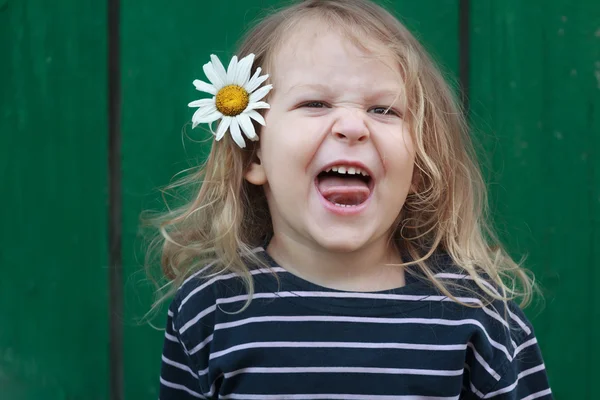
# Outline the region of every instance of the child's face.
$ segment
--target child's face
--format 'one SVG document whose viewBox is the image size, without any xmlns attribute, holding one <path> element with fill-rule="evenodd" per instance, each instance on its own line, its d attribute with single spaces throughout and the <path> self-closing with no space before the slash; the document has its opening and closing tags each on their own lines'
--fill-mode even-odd
<svg viewBox="0 0 600 400">
<path fill-rule="evenodd" d="M 269 101 L 271 107 L 266 116 L 266 125 L 260 135 L 259 163 L 253 164 L 245 176 L 250 182 L 264 186 L 273 223 L 275 238 L 284 237 L 319 251 L 338 252 L 356 251 L 374 244 L 385 244 L 404 203 L 412 183 L 414 163 L 413 144 L 407 127 L 400 115 L 404 114 L 403 92 L 399 69 L 391 54 L 379 46 L 377 55 L 363 51 L 339 34 L 307 21 L 285 44 L 273 60 L 273 76 L 274 91 Z M 323 171 L 333 166 L 365 170 L 369 176 L 330 173 L 325 177 Z M 390 105 L 397 115 L 383 114 Z"/>
</svg>

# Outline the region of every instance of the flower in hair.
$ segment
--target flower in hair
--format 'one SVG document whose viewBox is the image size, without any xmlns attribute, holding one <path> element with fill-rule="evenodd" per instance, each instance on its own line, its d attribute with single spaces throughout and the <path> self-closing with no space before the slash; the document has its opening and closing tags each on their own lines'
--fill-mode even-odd
<svg viewBox="0 0 600 400">
<path fill-rule="evenodd" d="M 234 55 L 226 71 L 223 65 L 217 56 L 211 54 L 211 61 L 203 66 L 204 72 L 210 83 L 195 79 L 193 83 L 197 90 L 211 94 L 212 98 L 202 99 L 191 102 L 188 106 L 198 108 L 192 118 L 193 128 L 202 123 L 208 123 L 218 142 L 229 131 L 233 140 L 241 148 L 245 148 L 245 141 L 242 135 L 242 131 L 249 140 L 257 141 L 258 137 L 251 120 L 252 119 L 264 126 L 266 121 L 256 110 L 270 108 L 269 104 L 261 100 L 271 91 L 272 85 L 259 86 L 269 78 L 267 74 L 261 76 L 261 67 L 257 68 L 254 75 L 250 76 L 255 54 L 250 54 L 240 60 Z M 212 123 L 220 119 L 216 132 L 212 130 Z"/>
</svg>

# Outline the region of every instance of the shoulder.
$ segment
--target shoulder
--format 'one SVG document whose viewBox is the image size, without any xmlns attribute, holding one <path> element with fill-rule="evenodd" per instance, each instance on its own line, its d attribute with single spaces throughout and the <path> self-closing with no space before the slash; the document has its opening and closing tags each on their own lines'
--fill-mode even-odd
<svg viewBox="0 0 600 400">
<path fill-rule="evenodd" d="M 214 321 L 214 315 L 217 309 L 230 302 L 240 303 L 248 299 L 248 290 L 247 283 L 238 273 L 226 271 L 218 274 L 211 273 L 212 263 L 208 265 L 189 276 L 180 286 L 174 296 L 169 308 L 169 312 L 173 319 L 174 327 L 183 335 L 196 324 L 205 329 Z M 266 271 L 260 268 L 248 260 L 248 268 L 254 284 L 256 284 L 256 274 Z M 256 256 L 260 256 L 263 251 L 260 247 L 253 252 Z"/>
<path fill-rule="evenodd" d="M 502 292 L 498 285 L 485 274 L 480 274 L 481 278 L 478 282 L 464 269 L 457 265 L 450 256 L 441 252 L 433 257 L 431 269 L 435 278 L 443 284 L 454 298 L 462 315 L 476 320 L 484 328 L 495 332 L 494 336 L 501 338 L 505 341 L 515 340 L 525 338 L 532 334 L 533 330 L 532 326 L 524 313 L 514 300 L 499 300 L 502 296 Z M 432 290 L 440 291 L 432 286 Z M 490 297 L 489 292 L 495 295 Z"/>
<path fill-rule="evenodd" d="M 501 290 L 497 284 L 483 273 L 478 284 L 468 272 L 456 264 L 448 254 L 438 252 L 432 260 L 431 267 L 434 277 L 444 285 L 453 298 L 446 297 L 447 301 L 443 302 L 447 312 L 477 328 L 478 334 L 471 340 L 487 357 L 508 362 L 512 361 L 522 347 L 536 343 L 533 326 L 521 308 L 513 300 L 498 300 L 501 296 Z M 437 294 L 443 295 L 439 289 L 430 283 L 431 291 Z M 490 296 L 488 292 L 493 293 L 497 298 Z"/>
<path fill-rule="evenodd" d="M 173 314 L 173 323 L 180 333 L 184 333 L 190 325 L 208 316 L 215 311 L 219 299 L 235 293 L 240 294 L 244 289 L 243 282 L 236 273 L 225 273 L 217 275 L 205 275 L 206 268 L 197 272 L 186 279 L 177 290 L 169 308 L 169 312 Z"/>
<path fill-rule="evenodd" d="M 449 301 L 450 305 L 444 307 L 453 311 L 454 317 L 475 327 L 467 343 L 467 357 L 465 367 L 471 390 L 482 397 L 492 397 L 502 394 L 509 399 L 526 397 L 530 395 L 545 395 L 550 392 L 545 371 L 545 367 L 533 326 L 522 309 L 513 301 L 504 301 L 491 298 L 466 271 L 458 266 L 446 255 L 441 255 L 432 269 L 436 278 L 446 285 L 458 301 Z M 492 280 L 482 276 L 481 284 L 500 298 L 500 290 Z"/>
</svg>

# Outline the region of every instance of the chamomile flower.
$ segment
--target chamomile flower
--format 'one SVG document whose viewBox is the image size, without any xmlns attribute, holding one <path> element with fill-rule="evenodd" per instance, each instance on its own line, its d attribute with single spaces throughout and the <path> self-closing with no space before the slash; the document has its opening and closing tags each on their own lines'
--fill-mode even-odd
<svg viewBox="0 0 600 400">
<path fill-rule="evenodd" d="M 216 141 L 220 141 L 228 130 L 232 138 L 239 147 L 244 148 L 246 144 L 242 135 L 242 131 L 249 140 L 257 141 L 258 137 L 251 120 L 252 119 L 264 126 L 266 121 L 256 110 L 269 108 L 269 104 L 261 100 L 271 91 L 272 85 L 259 86 L 269 78 L 267 74 L 261 76 L 261 67 L 257 68 L 253 76 L 250 76 L 251 70 L 255 55 L 251 54 L 238 61 L 237 55 L 233 57 L 226 71 L 223 65 L 217 56 L 211 54 L 211 61 L 203 66 L 203 70 L 210 83 L 195 79 L 193 83 L 197 90 L 211 94 L 212 98 L 202 99 L 191 102 L 188 106 L 198 108 L 192 118 L 193 128 L 202 123 L 208 123 L 215 136 Z M 220 119 L 216 132 L 212 130 L 212 123 Z"/>
</svg>

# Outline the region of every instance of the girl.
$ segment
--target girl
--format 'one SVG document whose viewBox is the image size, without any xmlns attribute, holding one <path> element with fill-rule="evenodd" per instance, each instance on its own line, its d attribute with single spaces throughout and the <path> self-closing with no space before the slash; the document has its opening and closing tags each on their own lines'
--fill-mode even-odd
<svg viewBox="0 0 600 400">
<path fill-rule="evenodd" d="M 162 266 L 172 283 L 164 297 L 175 294 L 169 308 L 160 381 L 160 399 L 477 399 L 551 399 L 544 366 L 531 325 L 512 300 L 519 296 L 527 302 L 533 288 L 530 280 L 500 247 L 485 222 L 485 188 L 475 163 L 465 123 L 449 88 L 418 42 L 395 17 L 367 0 L 307 0 L 282 10 L 261 21 L 247 36 L 226 71 L 216 56 L 203 68 L 210 83 L 196 80 L 196 88 L 214 96 L 189 103 L 197 108 L 192 125 L 218 123 L 210 155 L 202 169 L 179 184 L 199 188 L 192 201 L 160 219 Z"/>
</svg>

